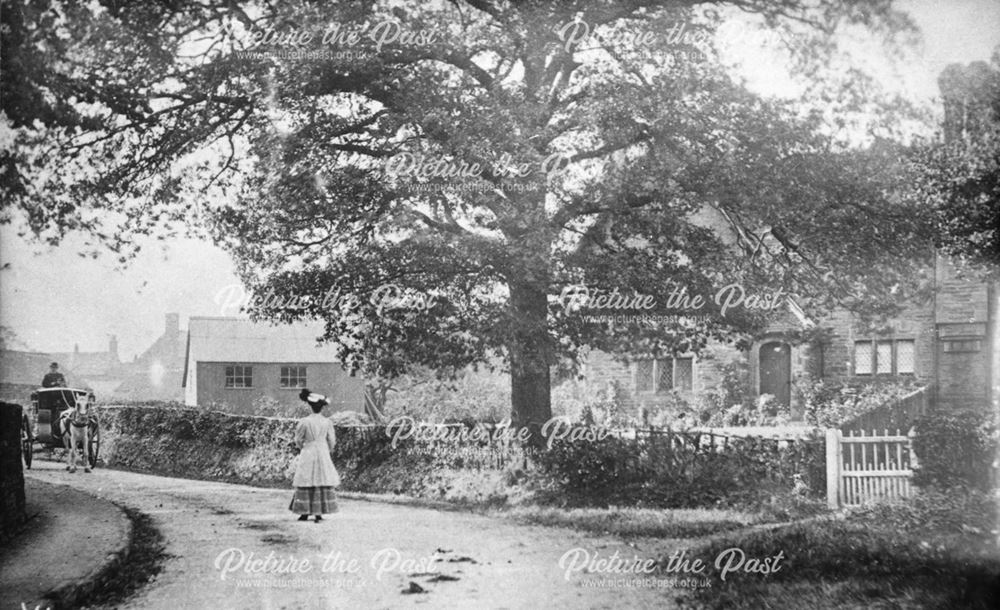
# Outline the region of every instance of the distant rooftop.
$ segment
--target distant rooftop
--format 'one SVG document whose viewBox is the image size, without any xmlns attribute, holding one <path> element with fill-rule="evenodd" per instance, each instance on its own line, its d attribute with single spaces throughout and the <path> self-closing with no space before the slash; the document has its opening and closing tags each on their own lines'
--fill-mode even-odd
<svg viewBox="0 0 1000 610">
<path fill-rule="evenodd" d="M 49 372 L 49 365 L 53 360 L 53 355 L 48 353 L 10 350 L 0 350 L 0 383 L 7 383 L 21 385 L 31 385 L 40 386 L 43 376 Z M 76 375 L 68 367 L 60 365 L 60 372 L 64 374 L 68 382 L 75 383 Z"/>
<path fill-rule="evenodd" d="M 324 332 L 323 322 L 299 322 L 291 324 L 275 324 L 268 322 L 254 322 L 248 319 L 232 317 L 190 317 L 188 324 L 188 360 L 207 362 L 287 362 L 291 363 L 338 362 L 335 346 L 330 344 L 318 345 L 318 339 Z"/>
</svg>

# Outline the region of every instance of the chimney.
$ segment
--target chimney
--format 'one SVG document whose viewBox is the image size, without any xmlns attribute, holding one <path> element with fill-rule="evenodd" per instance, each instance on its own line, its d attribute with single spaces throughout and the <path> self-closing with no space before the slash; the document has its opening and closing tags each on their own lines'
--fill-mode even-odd
<svg viewBox="0 0 1000 610">
<path fill-rule="evenodd" d="M 169 336 L 179 334 L 179 313 L 167 313 L 165 319 L 165 335 Z"/>
<path fill-rule="evenodd" d="M 115 335 L 111 335 L 109 342 L 109 354 L 117 360 L 118 354 L 118 344 L 117 339 Z"/>
</svg>

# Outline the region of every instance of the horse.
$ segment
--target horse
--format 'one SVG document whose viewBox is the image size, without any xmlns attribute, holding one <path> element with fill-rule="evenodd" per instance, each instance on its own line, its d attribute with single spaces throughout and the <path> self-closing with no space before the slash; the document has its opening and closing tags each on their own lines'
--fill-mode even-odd
<svg viewBox="0 0 1000 610">
<path fill-rule="evenodd" d="M 68 452 L 67 463 L 67 471 L 76 473 L 76 447 L 82 444 L 84 455 L 84 469 L 85 473 L 91 472 L 90 461 L 90 431 L 92 417 L 89 408 L 89 397 L 82 395 L 77 395 L 75 402 L 75 407 L 63 411 L 60 417 L 59 427 L 64 444 Z"/>
</svg>

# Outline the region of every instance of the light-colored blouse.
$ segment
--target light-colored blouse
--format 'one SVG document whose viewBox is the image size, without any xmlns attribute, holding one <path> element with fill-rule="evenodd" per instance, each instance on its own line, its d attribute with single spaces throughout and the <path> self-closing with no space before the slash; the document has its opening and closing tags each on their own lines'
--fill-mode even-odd
<svg viewBox="0 0 1000 610">
<path fill-rule="evenodd" d="M 331 455 L 336 443 L 334 424 L 321 414 L 314 414 L 299 420 L 295 432 L 294 442 L 301 450 L 293 481 L 294 487 L 310 487 L 331 486 L 335 487 L 340 485 L 340 477 L 333 464 Z"/>
</svg>

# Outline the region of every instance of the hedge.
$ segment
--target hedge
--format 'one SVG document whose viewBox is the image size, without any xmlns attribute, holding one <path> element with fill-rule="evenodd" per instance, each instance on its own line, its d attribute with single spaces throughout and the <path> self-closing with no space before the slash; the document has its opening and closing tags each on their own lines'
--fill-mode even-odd
<svg viewBox="0 0 1000 610">
<path fill-rule="evenodd" d="M 129 405 L 100 407 L 102 435 L 101 457 L 108 466 L 148 473 L 276 487 L 291 487 L 297 452 L 292 443 L 296 419 L 239 415 L 186 407 Z M 512 492 L 504 468 L 510 458 L 517 455 L 517 448 L 492 447 L 487 444 L 451 446 L 447 443 L 400 440 L 394 447 L 383 426 L 336 426 L 337 444 L 332 458 L 342 477 L 342 490 L 377 493 L 391 493 L 477 504 L 505 502 Z"/>
<path fill-rule="evenodd" d="M 556 442 L 550 451 L 537 455 L 539 467 L 554 486 L 555 495 L 574 505 L 620 505 L 676 508 L 731 504 L 759 500 L 768 495 L 796 489 L 796 477 L 802 478 L 799 487 L 803 495 L 818 497 L 825 492 L 825 463 L 824 442 L 820 439 L 791 441 L 753 437 L 741 438 L 722 437 L 701 433 L 659 432 L 635 438 L 610 437 L 593 443 Z"/>
<path fill-rule="evenodd" d="M 620 438 L 613 436 L 599 440 L 555 441 L 548 450 L 524 446 L 515 439 L 499 438 L 497 426 L 480 426 L 480 436 L 467 434 L 474 428 L 459 426 L 447 429 L 455 434 L 396 435 L 402 428 L 387 430 L 386 426 L 337 427 L 338 442 L 333 457 L 346 490 L 397 494 L 470 503 L 556 502 L 581 506 L 633 505 L 663 507 L 706 506 L 791 490 L 797 474 L 816 495 L 825 490 L 822 441 L 780 441 L 771 439 L 733 438 L 685 433 Z M 101 408 L 102 456 L 109 466 L 167 475 L 274 486 L 290 486 L 297 454 L 291 443 L 297 420 L 229 414 L 193 408 L 121 406 Z"/>
<path fill-rule="evenodd" d="M 961 486 L 988 492 L 994 485 L 994 463 L 998 445 L 998 431 L 995 419 L 991 414 L 979 411 L 932 413 L 917 420 L 915 426 L 914 451 L 918 459 L 918 466 L 915 470 L 914 483 L 918 485 L 945 488 Z"/>
</svg>

